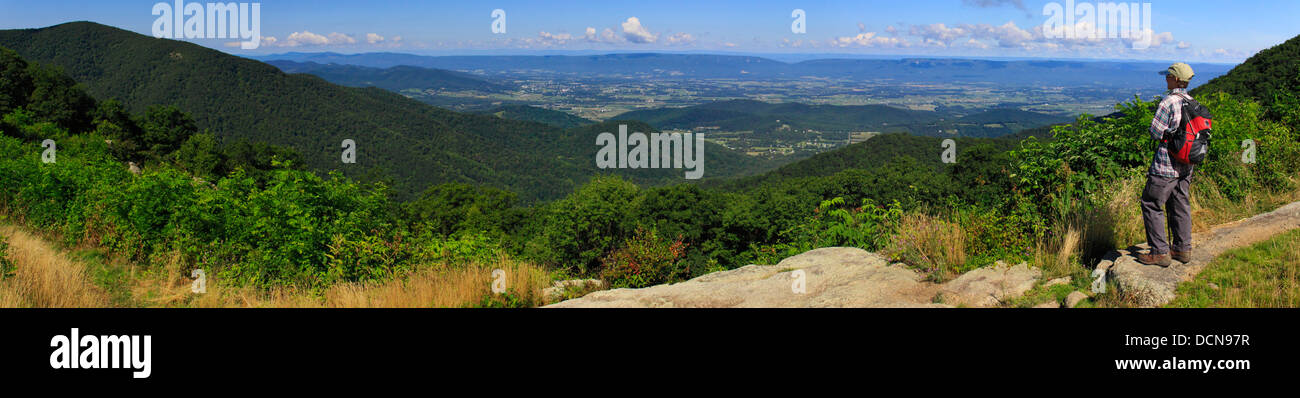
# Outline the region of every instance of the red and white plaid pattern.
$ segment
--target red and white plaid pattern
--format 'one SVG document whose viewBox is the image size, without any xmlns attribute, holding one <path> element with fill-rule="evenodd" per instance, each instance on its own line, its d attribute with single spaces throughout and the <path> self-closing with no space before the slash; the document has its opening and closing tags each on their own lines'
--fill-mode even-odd
<svg viewBox="0 0 1300 398">
<path fill-rule="evenodd" d="M 1177 88 L 1170 91 L 1161 102 L 1150 127 L 1149 132 L 1154 140 L 1159 141 L 1167 134 L 1171 135 L 1178 132 L 1182 115 L 1182 106 L 1185 100 L 1190 98 L 1185 89 Z M 1179 172 L 1173 166 L 1167 147 L 1163 145 L 1157 145 L 1157 149 L 1150 167 L 1148 174 L 1165 177 L 1175 178 L 1179 177 Z"/>
</svg>

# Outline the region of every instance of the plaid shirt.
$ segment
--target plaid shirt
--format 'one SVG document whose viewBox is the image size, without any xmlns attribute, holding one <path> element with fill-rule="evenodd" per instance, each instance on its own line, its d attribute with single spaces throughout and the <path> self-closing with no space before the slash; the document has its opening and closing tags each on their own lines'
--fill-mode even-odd
<svg viewBox="0 0 1300 398">
<path fill-rule="evenodd" d="M 1178 132 L 1182 115 L 1182 106 L 1185 98 L 1190 98 L 1184 88 L 1175 88 L 1169 92 L 1161 102 L 1150 127 L 1149 131 L 1153 140 L 1160 141 L 1167 134 L 1174 134 Z M 1163 177 L 1176 178 L 1180 177 L 1180 171 L 1187 172 L 1185 167 L 1174 167 L 1166 145 L 1158 145 L 1151 165 L 1148 174 Z"/>
</svg>

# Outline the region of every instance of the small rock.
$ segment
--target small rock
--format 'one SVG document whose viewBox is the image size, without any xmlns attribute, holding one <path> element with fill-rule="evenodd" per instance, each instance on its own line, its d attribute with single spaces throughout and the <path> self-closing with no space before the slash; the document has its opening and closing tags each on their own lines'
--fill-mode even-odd
<svg viewBox="0 0 1300 398">
<path fill-rule="evenodd" d="M 593 290 L 603 288 L 604 284 L 601 280 L 595 279 L 576 279 L 572 280 L 555 281 L 551 287 L 543 289 L 543 296 L 548 301 L 557 301 L 564 298 L 565 292 L 571 289 L 584 290 Z"/>
<path fill-rule="evenodd" d="M 1042 285 L 1043 288 L 1049 288 L 1058 285 L 1063 285 L 1068 284 L 1072 282 L 1072 277 L 1068 276 L 1059 278 L 1053 279 L 1047 282 Z"/>
<path fill-rule="evenodd" d="M 1037 305 L 1032 308 L 1060 308 L 1060 304 L 1054 300 L 1050 301 L 1048 301 L 1038 305 Z"/>
<path fill-rule="evenodd" d="M 1219 290 L 1220 288 L 1218 285 L 1212 282 L 1210 283 L 1208 283 L 1208 287 L 1214 290 Z"/>
<path fill-rule="evenodd" d="M 1041 276 L 1041 271 L 1035 268 L 1029 268 L 1025 262 L 1011 267 L 1000 261 L 993 266 L 970 271 L 943 285 L 941 291 L 945 303 L 950 303 L 973 307 L 996 307 L 1010 299 L 1021 296 L 1036 284 Z"/>
<path fill-rule="evenodd" d="M 1073 308 L 1079 303 L 1089 297 L 1084 293 L 1079 291 L 1075 291 L 1066 296 L 1066 308 Z"/>
</svg>

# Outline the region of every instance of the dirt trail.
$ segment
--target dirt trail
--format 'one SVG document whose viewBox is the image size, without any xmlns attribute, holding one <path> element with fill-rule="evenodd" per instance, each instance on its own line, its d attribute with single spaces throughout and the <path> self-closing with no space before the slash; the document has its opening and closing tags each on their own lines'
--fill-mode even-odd
<svg viewBox="0 0 1300 398">
<path fill-rule="evenodd" d="M 1145 244 L 1111 252 L 1098 264 L 1094 272 L 1094 292 L 1103 291 L 1106 278 L 1116 281 L 1121 293 L 1141 306 L 1159 306 L 1172 301 L 1178 284 L 1192 279 L 1210 262 L 1227 250 L 1251 245 L 1296 228 L 1300 228 L 1300 202 L 1294 202 L 1267 213 L 1213 227 L 1210 231 L 1193 235 L 1193 248 L 1191 261 L 1187 264 L 1176 261 L 1168 268 L 1138 263 L 1132 255 L 1148 248 Z"/>
<path fill-rule="evenodd" d="M 110 301 L 103 291 L 95 285 L 86 273 L 86 266 L 69 258 L 40 238 L 13 226 L 0 226 L 0 234 L 8 238 L 10 257 L 16 265 L 15 276 L 0 282 L 0 306 L 9 307 L 70 308 L 103 307 L 108 306 Z"/>
</svg>

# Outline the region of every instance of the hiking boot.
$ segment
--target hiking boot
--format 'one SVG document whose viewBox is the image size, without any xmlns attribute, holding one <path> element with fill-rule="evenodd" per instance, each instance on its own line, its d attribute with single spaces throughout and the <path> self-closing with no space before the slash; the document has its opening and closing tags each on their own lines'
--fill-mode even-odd
<svg viewBox="0 0 1300 398">
<path fill-rule="evenodd" d="M 1163 267 L 1169 267 L 1171 264 L 1170 256 L 1167 254 L 1137 254 L 1137 261 L 1143 264 L 1150 265 L 1157 265 Z"/>
<path fill-rule="evenodd" d="M 1184 263 L 1189 263 L 1191 259 L 1191 251 L 1190 249 L 1187 251 L 1177 251 L 1175 250 L 1171 251 L 1171 255 L 1172 259 Z"/>
</svg>

